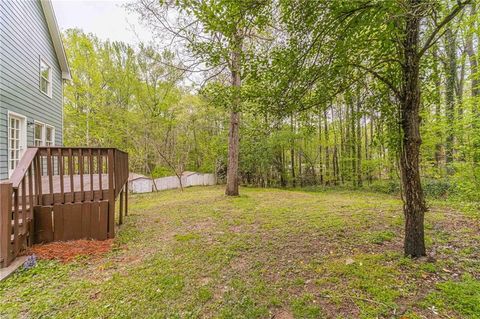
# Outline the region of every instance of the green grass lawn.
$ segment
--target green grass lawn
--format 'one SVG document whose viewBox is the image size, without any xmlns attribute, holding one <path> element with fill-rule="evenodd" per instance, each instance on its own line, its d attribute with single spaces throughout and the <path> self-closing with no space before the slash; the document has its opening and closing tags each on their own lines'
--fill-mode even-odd
<svg viewBox="0 0 480 319">
<path fill-rule="evenodd" d="M 226 198 L 221 187 L 187 188 L 184 192 L 170 191 L 131 197 L 130 215 L 117 234 L 114 250 L 104 258 L 93 260 L 82 258 L 69 264 L 41 260 L 35 269 L 19 272 L 0 284 L 0 318 L 289 318 L 480 318 L 480 225 L 478 215 L 462 213 L 442 205 L 433 205 L 427 215 L 427 245 L 432 257 L 416 260 L 402 257 L 403 218 L 400 199 L 388 195 L 347 191 L 310 192 L 243 188 L 239 198 Z"/>
</svg>

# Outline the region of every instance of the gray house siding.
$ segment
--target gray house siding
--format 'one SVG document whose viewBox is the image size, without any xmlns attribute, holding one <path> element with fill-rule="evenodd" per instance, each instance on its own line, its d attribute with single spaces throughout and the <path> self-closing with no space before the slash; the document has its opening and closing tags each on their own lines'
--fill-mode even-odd
<svg viewBox="0 0 480 319">
<path fill-rule="evenodd" d="M 38 0 L 23 1 L 1 0 L 0 5 L 0 180 L 8 178 L 8 154 L 7 149 L 8 129 L 8 111 L 24 115 L 27 119 L 27 123 L 38 121 L 55 127 L 55 145 L 62 145 L 63 114 L 62 99 L 62 88 L 63 82 L 60 68 L 41 5 Z M 40 77 L 39 72 L 40 58 L 50 65 L 52 72 L 52 94 L 51 98 L 40 91 Z M 27 146 L 33 145 L 34 125 L 27 125 Z"/>
</svg>

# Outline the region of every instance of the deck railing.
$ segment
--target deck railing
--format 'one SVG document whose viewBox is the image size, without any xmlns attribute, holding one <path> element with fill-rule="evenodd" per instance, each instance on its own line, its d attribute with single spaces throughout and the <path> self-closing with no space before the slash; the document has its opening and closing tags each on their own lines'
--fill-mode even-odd
<svg viewBox="0 0 480 319">
<path fill-rule="evenodd" d="M 34 231 L 34 206 L 48 206 L 98 201 L 108 201 L 108 237 L 114 237 L 115 219 L 115 199 L 120 195 L 119 223 L 123 222 L 123 213 L 127 214 L 128 154 L 117 149 L 111 148 L 52 147 L 27 148 L 9 180 L 0 183 L 0 262 L 3 267 L 8 266 L 11 262 L 25 247 L 32 244 L 32 235 Z"/>
</svg>

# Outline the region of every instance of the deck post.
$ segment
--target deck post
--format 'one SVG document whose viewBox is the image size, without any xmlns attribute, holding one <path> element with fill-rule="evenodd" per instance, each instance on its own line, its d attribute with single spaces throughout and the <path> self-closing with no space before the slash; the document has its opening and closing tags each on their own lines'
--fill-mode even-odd
<svg viewBox="0 0 480 319">
<path fill-rule="evenodd" d="M 114 166 L 114 149 L 108 149 L 108 178 L 109 182 L 108 187 L 108 200 L 109 204 L 108 211 L 108 238 L 114 238 L 115 232 L 114 227 L 115 229 L 115 197 L 114 174 L 115 171 Z"/>
<path fill-rule="evenodd" d="M 127 153 L 126 162 L 125 160 L 125 165 L 126 167 L 124 168 L 126 172 L 127 178 L 126 177 L 125 190 L 125 216 L 128 216 L 128 192 L 129 194 L 128 185 L 129 167 L 129 158 Z"/>
<path fill-rule="evenodd" d="M 128 180 L 125 185 L 125 216 L 128 216 Z"/>
<path fill-rule="evenodd" d="M 119 224 L 121 225 L 123 224 L 123 220 L 124 202 L 123 194 L 124 192 L 124 186 L 121 191 L 119 197 L 120 198 L 119 207 Z"/>
<path fill-rule="evenodd" d="M 2 260 L 2 267 L 5 267 L 9 266 L 12 260 L 11 249 L 11 229 L 12 197 L 12 191 L 13 193 L 12 183 L 0 183 L 0 260 Z"/>
</svg>

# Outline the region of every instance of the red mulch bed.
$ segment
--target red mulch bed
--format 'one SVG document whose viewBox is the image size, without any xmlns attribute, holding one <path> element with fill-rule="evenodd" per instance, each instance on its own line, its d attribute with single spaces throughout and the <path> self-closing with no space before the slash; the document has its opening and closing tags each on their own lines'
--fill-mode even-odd
<svg viewBox="0 0 480 319">
<path fill-rule="evenodd" d="M 58 260 L 66 263 L 75 260 L 78 256 L 83 256 L 91 258 L 100 257 L 112 250 L 113 239 L 109 239 L 101 241 L 93 240 L 79 240 L 63 242 L 54 242 L 46 244 L 36 245 L 28 249 L 27 254 L 35 254 L 39 259 Z"/>
</svg>

